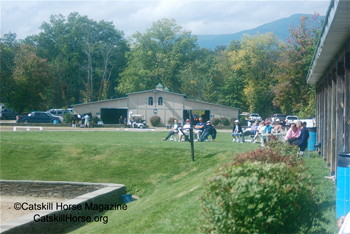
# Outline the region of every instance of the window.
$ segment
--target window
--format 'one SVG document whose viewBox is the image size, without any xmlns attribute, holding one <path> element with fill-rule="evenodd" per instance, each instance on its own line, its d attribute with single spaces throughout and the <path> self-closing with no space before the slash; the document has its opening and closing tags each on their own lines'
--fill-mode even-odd
<svg viewBox="0 0 350 234">
<path fill-rule="evenodd" d="M 153 105 L 153 97 L 149 97 L 148 101 L 148 105 Z"/>
<path fill-rule="evenodd" d="M 158 99 L 158 105 L 163 105 L 163 99 L 164 98 L 160 97 Z"/>
</svg>

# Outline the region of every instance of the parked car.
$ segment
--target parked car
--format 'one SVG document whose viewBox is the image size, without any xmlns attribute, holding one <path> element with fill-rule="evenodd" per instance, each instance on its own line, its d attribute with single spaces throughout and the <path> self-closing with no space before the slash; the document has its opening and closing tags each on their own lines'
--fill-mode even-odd
<svg viewBox="0 0 350 234">
<path fill-rule="evenodd" d="M 296 122 L 298 119 L 298 117 L 296 116 L 288 115 L 285 120 L 285 125 L 291 125 L 291 124 Z"/>
<path fill-rule="evenodd" d="M 61 122 L 60 119 L 60 118 L 52 116 L 50 113 L 39 111 L 34 111 L 29 113 L 25 116 L 17 116 L 16 119 L 17 123 L 54 123 L 56 120 L 59 124 Z"/>
<path fill-rule="evenodd" d="M 52 115 L 57 116 L 63 116 L 61 117 L 65 118 L 65 114 L 68 113 L 73 114 L 73 111 L 69 110 L 61 109 L 51 109 L 46 112 L 50 112 Z"/>
<path fill-rule="evenodd" d="M 259 114 L 253 113 L 251 115 L 250 113 L 249 120 L 250 122 L 259 121 L 259 122 L 263 120 L 262 119 Z"/>
<path fill-rule="evenodd" d="M 271 124 L 275 124 L 276 119 L 279 119 L 280 120 L 280 124 L 283 125 L 285 125 L 285 120 L 287 116 L 288 115 L 280 114 L 273 114 L 270 119 L 271 123 Z"/>
<path fill-rule="evenodd" d="M 2 110 L 2 114 L 1 119 L 5 120 L 9 120 L 11 119 L 15 120 L 17 115 L 19 114 L 12 109 L 10 108 L 6 108 Z"/>
</svg>

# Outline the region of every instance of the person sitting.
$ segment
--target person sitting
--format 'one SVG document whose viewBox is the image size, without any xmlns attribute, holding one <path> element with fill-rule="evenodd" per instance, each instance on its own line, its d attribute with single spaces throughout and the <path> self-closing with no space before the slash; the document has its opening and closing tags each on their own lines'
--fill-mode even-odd
<svg viewBox="0 0 350 234">
<path fill-rule="evenodd" d="M 239 120 L 235 120 L 235 124 L 233 128 L 231 136 L 233 137 L 233 141 L 234 143 L 237 139 L 237 142 L 241 141 L 239 140 L 239 136 L 242 135 L 242 129 L 239 123 Z"/>
<path fill-rule="evenodd" d="M 256 143 L 257 142 L 257 138 L 263 134 L 265 130 L 264 122 L 260 122 L 259 127 L 258 125 L 258 129 L 253 139 L 253 143 Z"/>
<path fill-rule="evenodd" d="M 202 133 L 205 126 L 205 123 L 203 123 L 203 120 L 200 116 L 199 121 L 198 123 L 197 123 L 195 127 L 194 134 L 196 134 L 197 138 L 198 139 L 199 139 Z"/>
<path fill-rule="evenodd" d="M 184 134 L 186 134 L 189 138 L 190 134 L 189 136 L 191 126 L 190 124 L 190 120 L 188 119 L 184 122 L 186 122 L 182 129 L 182 131 L 179 131 L 179 142 L 181 141 Z"/>
<path fill-rule="evenodd" d="M 269 122 L 270 121 L 265 121 L 265 127 L 264 134 L 271 134 L 272 128 Z"/>
<path fill-rule="evenodd" d="M 251 128 L 252 133 L 253 131 L 254 137 L 258 131 L 259 125 L 258 121 L 255 121 L 252 127 Z"/>
<path fill-rule="evenodd" d="M 272 130 L 272 133 L 275 134 L 280 133 L 282 128 L 282 124 L 281 126 L 280 121 L 281 120 L 277 119 L 275 120 L 276 124 Z"/>
<path fill-rule="evenodd" d="M 215 141 L 217 132 L 213 125 L 211 125 L 211 121 L 207 121 L 205 127 L 204 125 L 204 130 L 199 140 L 198 141 L 202 142 L 206 140 L 209 135 L 213 136 L 212 137 L 212 142 L 214 142 Z"/>
<path fill-rule="evenodd" d="M 178 129 L 179 127 L 177 118 L 176 120 L 175 118 L 174 123 L 172 127 L 172 130 L 169 132 L 166 138 L 163 138 L 164 142 L 165 141 L 171 136 L 175 134 L 178 134 L 179 133 Z"/>
<path fill-rule="evenodd" d="M 300 142 L 296 145 L 299 147 L 301 152 L 304 152 L 305 150 L 308 146 L 309 133 L 306 127 L 307 123 L 305 122 L 303 122 L 301 127 L 300 136 L 298 137 L 299 141 Z"/>
<path fill-rule="evenodd" d="M 300 130 L 297 126 L 296 123 L 292 123 L 290 128 L 287 132 L 286 136 L 285 137 L 285 141 L 292 145 L 297 145 L 299 142 L 298 138 L 300 134 Z"/>
</svg>

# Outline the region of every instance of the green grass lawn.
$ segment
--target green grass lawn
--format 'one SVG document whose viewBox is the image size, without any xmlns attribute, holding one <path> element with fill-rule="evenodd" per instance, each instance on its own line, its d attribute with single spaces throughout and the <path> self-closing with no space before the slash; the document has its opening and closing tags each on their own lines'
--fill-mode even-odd
<svg viewBox="0 0 350 234">
<path fill-rule="evenodd" d="M 204 181 L 223 163 L 230 161 L 229 158 L 239 153 L 257 148 L 258 144 L 248 144 L 233 143 L 230 134 L 219 132 L 215 142 L 195 142 L 195 162 L 191 162 L 190 144 L 186 142 L 161 141 L 168 132 L 117 132 L 1 132 L 1 179 L 63 181 L 117 183 L 125 184 L 129 192 L 140 197 L 140 200 L 129 203 L 127 211 L 110 211 L 104 214 L 108 219 L 108 223 L 90 223 L 72 232 L 75 233 L 199 233 L 198 227 L 201 223 L 199 198 L 202 194 Z M 306 165 L 320 194 L 317 198 L 321 200 L 322 217 L 316 220 L 311 233 L 337 233 L 335 214 L 335 191 L 334 182 L 322 178 L 330 173 L 325 167 L 325 162 L 319 158 L 311 158 L 306 160 Z"/>
</svg>

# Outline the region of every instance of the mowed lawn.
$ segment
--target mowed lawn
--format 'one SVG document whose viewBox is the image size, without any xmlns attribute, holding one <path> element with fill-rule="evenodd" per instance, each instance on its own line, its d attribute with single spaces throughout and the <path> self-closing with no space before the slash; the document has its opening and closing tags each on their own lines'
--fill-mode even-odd
<svg viewBox="0 0 350 234">
<path fill-rule="evenodd" d="M 215 142 L 195 142 L 195 162 L 191 162 L 190 144 L 185 142 L 162 141 L 168 132 L 128 132 L 117 131 L 113 132 L 1 132 L 1 179 L 91 182 L 116 183 L 126 184 L 128 192 L 141 198 L 137 201 L 129 203 L 126 211 L 110 211 L 100 215 L 108 216 L 108 223 L 91 223 L 71 232 L 76 233 L 199 233 L 198 228 L 202 222 L 200 214 L 201 208 L 198 199 L 202 194 L 204 181 L 211 176 L 222 163 L 230 162 L 229 158 L 239 153 L 252 150 L 258 148 L 258 144 L 241 143 L 233 143 L 230 133 L 219 132 Z M 323 160 L 319 158 L 311 158 L 306 160 L 306 165 L 310 168 L 309 172 L 313 177 L 313 181 L 322 195 L 319 196 L 324 217 L 315 221 L 314 233 L 333 233 L 337 232 L 335 214 L 335 191 L 334 182 L 322 179 L 330 173 Z"/>
</svg>

